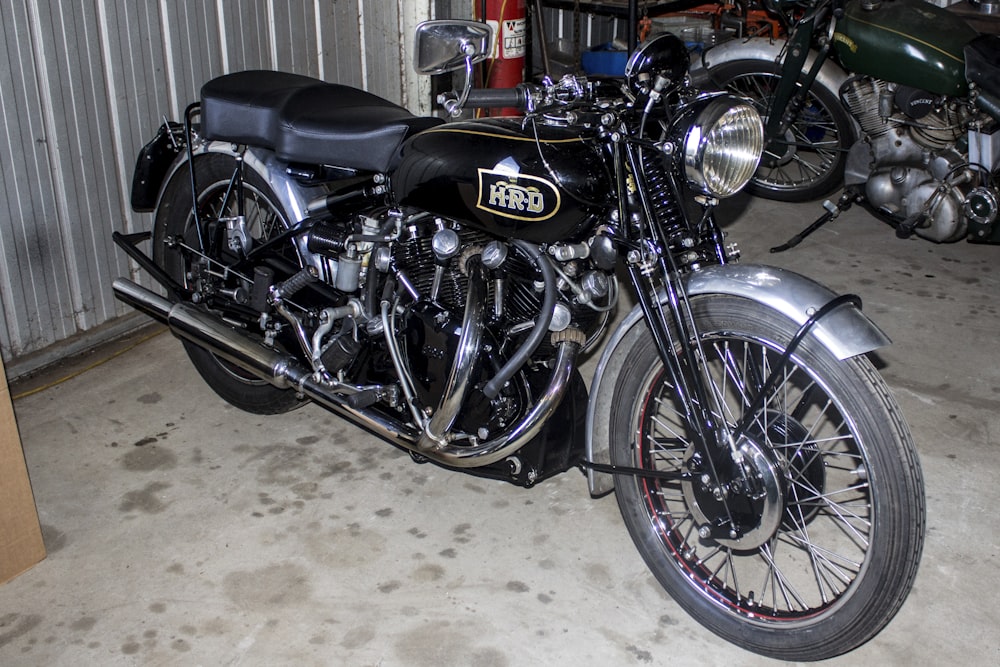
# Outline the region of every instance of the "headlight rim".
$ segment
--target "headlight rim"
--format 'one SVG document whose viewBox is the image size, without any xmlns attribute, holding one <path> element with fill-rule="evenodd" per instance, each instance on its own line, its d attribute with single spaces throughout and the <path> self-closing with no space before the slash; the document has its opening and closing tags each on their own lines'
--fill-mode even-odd
<svg viewBox="0 0 1000 667">
<path fill-rule="evenodd" d="M 682 116 L 688 121 L 681 130 L 680 147 L 681 167 L 688 185 L 702 194 L 719 199 L 732 196 L 743 190 L 756 171 L 765 146 L 763 124 L 759 113 L 749 100 L 729 94 L 718 94 L 710 97 L 700 98 L 700 102 Z M 736 167 L 739 176 L 721 181 L 705 172 L 707 155 L 712 151 L 712 158 L 718 158 L 719 146 L 709 143 L 717 138 L 712 134 L 728 115 L 747 134 L 745 144 L 729 147 L 730 156 L 723 156 L 723 160 L 730 160 L 730 164 L 722 163 L 724 167 Z M 719 171 L 719 165 L 713 165 L 715 171 Z"/>
</svg>

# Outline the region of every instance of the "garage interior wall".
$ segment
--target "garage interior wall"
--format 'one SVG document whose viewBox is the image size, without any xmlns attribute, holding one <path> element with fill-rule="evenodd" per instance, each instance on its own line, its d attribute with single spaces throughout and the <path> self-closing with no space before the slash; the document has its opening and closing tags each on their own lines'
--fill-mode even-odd
<svg viewBox="0 0 1000 667">
<path fill-rule="evenodd" d="M 207 79 L 242 69 L 280 69 L 362 87 L 419 113 L 430 113 L 429 83 L 412 72 L 409 44 L 417 21 L 470 13 L 471 3 L 451 0 L 37 0 L 0 0 L 0 27 L 7 59 L 0 62 L 0 111 L 4 122 L 0 141 L 0 314 L 0 352 L 11 377 L 19 376 L 143 323 L 112 297 L 111 281 L 121 275 L 145 281 L 112 242 L 112 233 L 146 231 L 152 226 L 152 214 L 133 214 L 128 203 L 135 155 L 166 117 L 176 121 Z"/>
</svg>

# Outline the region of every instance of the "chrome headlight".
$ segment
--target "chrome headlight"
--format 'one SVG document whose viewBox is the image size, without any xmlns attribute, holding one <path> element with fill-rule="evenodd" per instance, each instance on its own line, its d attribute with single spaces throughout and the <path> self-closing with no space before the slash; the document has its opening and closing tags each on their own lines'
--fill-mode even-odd
<svg viewBox="0 0 1000 667">
<path fill-rule="evenodd" d="M 756 170 L 764 148 L 764 134 L 762 121 L 759 114 L 750 104 L 730 96 L 714 97 L 696 114 L 683 139 L 683 158 L 685 175 L 691 185 L 705 194 L 717 198 L 728 197 L 740 191 L 750 179 Z"/>
</svg>

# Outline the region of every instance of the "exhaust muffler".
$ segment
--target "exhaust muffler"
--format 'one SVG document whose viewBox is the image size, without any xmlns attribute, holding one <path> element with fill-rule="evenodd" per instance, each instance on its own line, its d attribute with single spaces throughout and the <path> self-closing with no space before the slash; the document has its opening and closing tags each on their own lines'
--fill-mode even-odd
<svg viewBox="0 0 1000 667">
<path fill-rule="evenodd" d="M 348 399 L 315 379 L 312 373 L 293 357 L 262 345 L 252 337 L 191 304 L 171 301 L 127 279 L 119 278 L 113 282 L 114 295 L 121 301 L 167 325 L 175 335 L 188 340 L 276 387 L 292 389 L 396 445 L 446 465 L 463 468 L 489 465 L 509 456 L 533 439 L 560 403 L 570 382 L 582 340 L 560 341 L 549 386 L 522 421 L 506 434 L 494 440 L 475 444 L 442 442 L 431 448 L 419 446 L 424 433 L 408 424 L 374 410 L 353 408 Z"/>
<path fill-rule="evenodd" d="M 255 339 L 192 305 L 182 302 L 175 303 L 129 280 L 118 278 L 113 283 L 114 294 L 121 301 L 167 325 L 175 335 L 188 340 L 276 387 L 293 389 L 350 420 L 407 449 L 414 450 L 420 433 L 403 423 L 372 411 L 358 410 L 348 405 L 347 398 L 331 391 L 314 379 L 311 372 L 292 357 L 262 345 Z"/>
</svg>

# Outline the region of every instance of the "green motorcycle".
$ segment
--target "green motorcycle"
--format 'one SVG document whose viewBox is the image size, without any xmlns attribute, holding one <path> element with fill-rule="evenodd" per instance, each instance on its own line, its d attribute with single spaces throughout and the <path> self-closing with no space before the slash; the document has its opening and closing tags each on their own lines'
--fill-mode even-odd
<svg viewBox="0 0 1000 667">
<path fill-rule="evenodd" d="M 808 229 L 774 251 L 786 249 L 854 203 L 863 203 L 873 214 L 892 225 L 901 237 L 916 235 L 935 242 L 969 241 L 1000 243 L 998 175 L 1000 164 L 1000 37 L 979 34 L 955 13 L 920 0 L 821 0 L 803 3 L 766 0 L 767 9 L 789 28 L 785 42 L 762 38 L 731 40 L 704 52 L 702 63 L 713 84 L 755 100 L 764 119 L 768 147 L 748 190 L 757 196 L 784 201 L 806 201 L 826 196 L 842 185 L 846 188 L 837 205 L 826 203 L 827 212 Z"/>
</svg>

